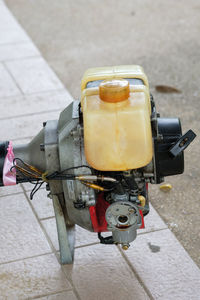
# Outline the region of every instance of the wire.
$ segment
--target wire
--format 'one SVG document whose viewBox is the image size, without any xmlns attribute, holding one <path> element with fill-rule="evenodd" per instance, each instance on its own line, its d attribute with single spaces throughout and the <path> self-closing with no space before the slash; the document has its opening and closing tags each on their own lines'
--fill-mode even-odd
<svg viewBox="0 0 200 300">
<path fill-rule="evenodd" d="M 70 170 L 81 168 L 87 168 L 91 170 L 92 172 L 92 168 L 86 165 L 80 165 L 82 166 L 71 167 L 64 170 L 60 171 L 60 175 L 61 174 Z"/>
<path fill-rule="evenodd" d="M 42 179 L 41 176 L 42 176 L 42 172 L 35 167 L 28 164 L 23 161 L 22 159 L 18 158 L 14 158 L 13 161 L 13 165 L 10 170 L 12 173 L 12 169 L 14 168 L 22 174 L 26 175 L 28 178 L 28 176 L 38 179 Z M 20 161 L 21 164 L 26 167 L 26 169 L 21 166 L 17 165 L 17 161 Z"/>
<path fill-rule="evenodd" d="M 81 165 L 81 166 L 72 167 L 65 169 L 61 171 L 57 171 L 51 174 L 46 176 L 46 177 L 48 180 L 55 179 L 53 180 L 73 179 L 71 180 L 75 179 L 75 175 L 73 174 L 63 174 L 66 172 L 70 170 L 72 170 L 82 168 L 87 168 L 91 170 L 92 172 L 92 168 L 88 167 L 90 166 L 85 165 Z"/>
<path fill-rule="evenodd" d="M 30 200 L 32 200 L 34 195 L 41 187 L 44 183 L 44 181 L 43 181 L 39 183 L 39 180 L 35 185 L 30 194 Z"/>
<path fill-rule="evenodd" d="M 17 172 L 17 182 L 28 182 L 34 185 L 34 186 L 30 194 L 30 199 L 32 200 L 34 195 L 41 187 L 44 183 L 53 180 L 79 180 L 81 183 L 90 188 L 101 191 L 112 191 L 118 182 L 115 178 L 111 177 L 106 177 L 98 175 L 99 176 L 88 174 L 78 175 L 66 173 L 67 171 L 83 168 L 87 168 L 92 172 L 92 168 L 86 165 L 77 166 L 68 168 L 61 171 L 56 171 L 48 175 L 47 171 L 44 173 L 33 166 L 25 162 L 19 158 L 15 158 L 13 161 L 13 165 L 10 170 L 11 172 L 15 168 Z M 112 187 L 108 188 L 89 181 L 95 181 L 108 182 L 112 183 Z M 16 163 L 20 162 L 21 166 Z"/>
<path fill-rule="evenodd" d="M 35 167 L 30 165 L 26 163 L 21 159 L 19 158 L 15 158 L 13 161 L 13 165 L 10 170 L 12 173 L 13 168 L 15 168 L 17 172 L 17 182 L 28 182 L 34 185 L 34 186 L 30 194 L 30 200 L 32 200 L 35 193 L 40 189 L 44 182 L 42 179 L 42 172 Z M 16 164 L 18 160 L 21 164 L 22 165 L 26 167 L 26 169 Z"/>
</svg>

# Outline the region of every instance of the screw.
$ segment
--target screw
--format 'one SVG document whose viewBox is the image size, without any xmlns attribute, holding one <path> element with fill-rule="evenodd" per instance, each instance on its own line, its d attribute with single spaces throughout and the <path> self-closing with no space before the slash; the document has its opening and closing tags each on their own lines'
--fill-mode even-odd
<svg viewBox="0 0 200 300">
<path fill-rule="evenodd" d="M 127 210 L 131 213 L 134 213 L 135 211 L 135 209 L 134 208 L 130 208 Z"/>
<path fill-rule="evenodd" d="M 130 246 L 129 244 L 122 244 L 122 249 L 124 250 L 128 250 Z"/>
<path fill-rule="evenodd" d="M 45 147 L 44 144 L 40 144 L 40 151 L 45 151 Z"/>
</svg>

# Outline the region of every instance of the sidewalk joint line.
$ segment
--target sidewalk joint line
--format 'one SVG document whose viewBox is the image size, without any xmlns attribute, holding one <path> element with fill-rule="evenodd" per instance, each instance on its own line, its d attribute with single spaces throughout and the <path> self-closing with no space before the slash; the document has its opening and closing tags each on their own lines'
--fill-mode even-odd
<svg viewBox="0 0 200 300">
<path fill-rule="evenodd" d="M 48 217 L 40 218 L 40 221 L 44 221 L 48 220 L 55 219 L 55 216 L 52 216 Z"/>
<path fill-rule="evenodd" d="M 21 194 L 23 194 L 23 191 L 19 192 L 17 192 L 9 194 L 1 195 L 0 194 L 0 198 L 11 196 L 15 196 Z M 2 188 L 4 187 L 3 185 Z M 1 188 L 1 187 L 0 186 L 0 188 Z"/>
<path fill-rule="evenodd" d="M 45 252 L 47 253 L 43 253 L 27 257 L 24 257 L 17 259 L 4 262 L 2 262 L 1 261 L 0 266 L 3 265 L 4 265 L 17 262 L 26 260 L 39 257 L 41 256 L 50 255 L 48 254 L 53 254 L 53 252 Z"/>
<path fill-rule="evenodd" d="M 75 246 L 75 250 L 76 249 L 92 246 L 94 245 L 98 245 L 101 243 L 97 241 L 98 242 L 95 242 L 83 245 L 77 246 Z"/>
<path fill-rule="evenodd" d="M 65 87 L 61 89 L 57 89 L 51 90 L 41 91 L 29 93 L 25 93 L 21 95 L 7 96 L 3 97 L 5 96 L 0 96 L 0 99 L 10 99 L 14 98 L 15 99 L 17 97 L 23 97 L 42 96 L 46 94 L 49 94 L 54 95 L 54 93 L 56 97 L 57 93 L 61 93 L 62 94 L 63 92 L 63 96 L 65 94 L 72 99 L 73 98 L 70 94 L 66 89 Z M 1 61 L 0 63 L 2 63 Z"/>
<path fill-rule="evenodd" d="M 0 47 L 5 45 L 6 46 L 13 45 L 28 44 L 32 44 L 39 52 L 39 50 L 31 40 L 30 41 L 26 41 L 16 42 L 7 42 L 0 44 Z"/>
<path fill-rule="evenodd" d="M 39 218 L 32 203 L 31 203 L 24 187 L 22 184 L 20 184 L 22 188 L 27 201 L 30 207 L 38 222 L 40 227 L 46 238 L 53 253 L 55 254 L 55 249 L 52 242 L 51 241 L 51 240 L 46 232 L 46 231 L 42 223 L 41 223 Z"/>
<path fill-rule="evenodd" d="M 120 246 L 117 246 L 118 249 L 124 259 L 131 270 L 134 274 L 139 283 L 143 288 L 147 295 L 149 296 L 150 300 L 154 300 L 154 298 L 151 293 L 150 291 L 144 283 L 139 274 L 138 274 L 133 266 L 127 257 L 124 252 L 121 248 Z"/>
<path fill-rule="evenodd" d="M 27 300 L 29 299 L 32 300 L 36 299 L 40 299 L 44 297 L 58 295 L 63 293 L 64 292 L 68 292 L 72 291 L 73 293 L 73 289 L 63 289 L 65 290 L 55 292 L 48 294 L 44 294 L 37 296 L 35 296 L 27 298 Z"/>
<path fill-rule="evenodd" d="M 0 60 L 0 62 L 6 62 L 4 63 L 11 62 L 12 62 L 24 60 L 27 58 L 27 59 L 31 59 L 35 58 L 42 57 L 40 53 L 36 54 L 38 55 L 32 55 L 24 57 L 14 58 L 12 59 L 8 59 Z"/>
<path fill-rule="evenodd" d="M 146 232 L 142 232 L 138 233 L 138 237 L 140 235 L 144 235 L 150 233 L 161 231 L 169 229 L 167 226 L 167 224 L 165 228 L 161 228 L 147 231 Z"/>
<path fill-rule="evenodd" d="M 33 113 L 29 113 L 20 115 L 10 116 L 3 118 L 0 117 L 0 121 L 8 120 L 27 117 L 40 115 L 48 113 L 56 112 L 60 112 L 61 109 L 58 108 L 58 109 L 44 111 L 40 111 Z"/>
<path fill-rule="evenodd" d="M 20 86 L 17 82 L 15 78 L 11 72 L 10 71 L 7 65 L 6 64 L 5 60 L 4 62 L 1 62 L 9 74 L 10 76 L 13 80 L 15 84 L 21 93 L 23 96 L 24 94 Z"/>
</svg>

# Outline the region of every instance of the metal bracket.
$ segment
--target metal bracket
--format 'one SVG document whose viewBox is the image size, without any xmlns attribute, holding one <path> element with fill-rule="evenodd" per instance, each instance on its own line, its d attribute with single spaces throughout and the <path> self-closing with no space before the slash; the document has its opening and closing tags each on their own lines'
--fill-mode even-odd
<svg viewBox="0 0 200 300">
<path fill-rule="evenodd" d="M 60 256 L 61 264 L 68 264 L 73 263 L 74 255 L 75 234 L 75 226 L 66 226 L 66 224 L 64 214 L 62 208 L 60 204 L 59 197 L 56 195 L 52 195 L 54 209 L 55 213 L 57 228 L 58 237 L 60 252 Z"/>
<path fill-rule="evenodd" d="M 75 228 L 74 224 L 68 225 L 70 223 L 67 218 L 67 214 L 65 213 L 61 204 L 63 199 L 63 189 L 61 181 L 52 181 L 49 183 L 55 214 L 57 227 L 58 239 L 59 243 L 61 264 L 69 264 L 73 262 L 74 254 L 75 232 Z M 60 165 L 58 153 L 58 144 L 57 127 L 58 121 L 48 121 L 45 126 L 44 135 L 45 156 L 46 160 L 46 171 L 50 173 L 56 171 L 60 169 Z"/>
</svg>

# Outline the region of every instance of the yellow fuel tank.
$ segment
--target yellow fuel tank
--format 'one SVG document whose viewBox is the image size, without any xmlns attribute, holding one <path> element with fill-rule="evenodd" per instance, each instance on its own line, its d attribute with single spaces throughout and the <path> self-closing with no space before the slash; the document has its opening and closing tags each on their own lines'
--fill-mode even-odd
<svg viewBox="0 0 200 300">
<path fill-rule="evenodd" d="M 147 79 L 143 72 L 142 68 L 135 66 L 121 66 L 102 69 L 104 68 L 91 69 L 86 72 L 82 82 L 82 97 L 81 101 L 83 114 L 84 128 L 84 144 L 86 160 L 90 166 L 98 170 L 105 171 L 123 171 L 131 169 L 136 169 L 147 165 L 152 159 L 152 138 L 150 118 L 151 113 L 148 84 Z"/>
</svg>

